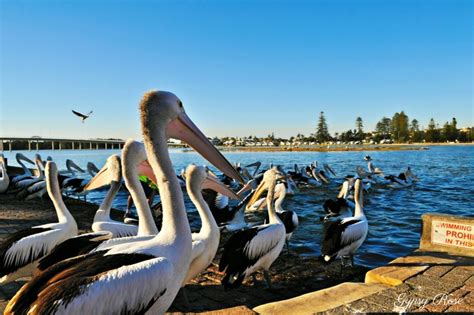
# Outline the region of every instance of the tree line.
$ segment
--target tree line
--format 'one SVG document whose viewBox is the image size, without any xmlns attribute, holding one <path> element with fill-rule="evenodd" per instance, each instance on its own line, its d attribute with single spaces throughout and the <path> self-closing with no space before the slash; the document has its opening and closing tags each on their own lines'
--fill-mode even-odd
<svg viewBox="0 0 474 315">
<path fill-rule="evenodd" d="M 355 121 L 355 129 L 350 129 L 340 133 L 335 133 L 334 138 L 329 134 L 326 119 L 323 112 L 320 113 L 315 133 L 310 136 L 320 143 L 331 141 L 340 141 L 344 142 L 355 141 L 371 141 L 378 142 L 382 141 L 399 143 L 422 142 L 438 143 L 443 142 L 470 142 L 474 141 L 474 128 L 457 129 L 457 119 L 453 117 L 451 121 L 446 121 L 441 128 L 432 117 L 426 129 L 420 128 L 419 121 L 415 119 L 410 120 L 407 114 L 403 111 L 394 113 L 393 118 L 383 117 L 377 123 L 374 132 L 364 132 L 363 121 L 361 117 L 357 117 Z"/>
</svg>

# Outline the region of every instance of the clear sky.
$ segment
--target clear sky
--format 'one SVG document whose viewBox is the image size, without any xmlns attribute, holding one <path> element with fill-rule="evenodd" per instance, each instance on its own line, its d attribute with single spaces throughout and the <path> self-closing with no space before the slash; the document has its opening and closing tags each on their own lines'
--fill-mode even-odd
<svg viewBox="0 0 474 315">
<path fill-rule="evenodd" d="M 473 1 L 444 0 L 400 1 L 83 1 L 41 1 L 1 0 L 1 76 L 0 135 L 13 136 L 74 137 L 80 138 L 99 137 L 140 138 L 137 105 L 144 91 L 152 89 L 170 90 L 181 98 L 189 115 L 208 136 L 264 136 L 271 132 L 283 137 L 313 133 L 320 110 L 325 112 L 331 133 L 353 128 L 357 116 L 362 116 L 366 130 L 372 130 L 382 116 L 391 117 L 395 111 L 405 110 L 410 118 L 417 118 L 425 128 L 432 116 L 440 125 L 455 116 L 460 127 L 473 126 Z M 93 110 L 93 116 L 83 124 L 71 113 L 71 109 L 87 112 Z"/>
</svg>

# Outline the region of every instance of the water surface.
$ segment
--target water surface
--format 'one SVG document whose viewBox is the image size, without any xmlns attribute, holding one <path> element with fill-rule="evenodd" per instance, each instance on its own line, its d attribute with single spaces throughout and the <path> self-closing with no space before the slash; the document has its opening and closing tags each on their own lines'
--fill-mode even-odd
<svg viewBox="0 0 474 315">
<path fill-rule="evenodd" d="M 329 163 L 340 177 L 354 173 L 356 166 L 367 167 L 363 157 L 368 154 L 372 156 L 374 165 L 383 169 L 386 174 L 398 174 L 407 166 L 411 166 L 414 173 L 420 178 L 420 182 L 411 187 L 402 189 L 383 189 L 373 190 L 368 194 L 365 206 L 365 212 L 369 221 L 369 235 L 356 256 L 356 263 L 372 267 L 382 265 L 397 257 L 407 254 L 419 245 L 421 218 L 422 213 L 441 213 L 473 217 L 474 173 L 474 146 L 433 146 L 430 150 L 410 151 L 334 152 L 223 152 L 231 162 L 251 163 L 258 160 L 264 165 L 279 164 L 289 170 L 296 163 L 302 166 L 316 160 L 322 163 Z M 298 212 L 300 225 L 293 235 L 291 242 L 292 250 L 304 255 L 319 257 L 322 226 L 319 219 L 323 213 L 322 204 L 326 198 L 333 198 L 337 195 L 340 179 L 325 187 L 302 190 L 294 196 L 288 196 L 283 208 Z M 65 159 L 71 158 L 84 169 L 89 160 L 100 168 L 110 154 L 120 154 L 119 150 L 97 150 L 65 151 L 39 151 L 43 158 L 49 155 L 55 160 L 60 170 L 65 168 Z M 191 163 L 207 164 L 197 153 L 171 149 L 171 156 L 177 172 Z M 191 203 L 186 199 L 191 226 L 195 231 L 200 225 L 197 214 Z M 112 206 L 119 209 L 126 209 L 126 191 L 120 191 Z M 104 195 L 105 191 L 96 191 L 89 194 L 88 200 L 99 204 Z M 262 222 L 262 213 L 248 213 L 248 220 L 254 222 Z M 5 152 L 10 165 L 16 165 L 15 152 Z M 35 152 L 24 152 L 30 159 Z"/>
</svg>

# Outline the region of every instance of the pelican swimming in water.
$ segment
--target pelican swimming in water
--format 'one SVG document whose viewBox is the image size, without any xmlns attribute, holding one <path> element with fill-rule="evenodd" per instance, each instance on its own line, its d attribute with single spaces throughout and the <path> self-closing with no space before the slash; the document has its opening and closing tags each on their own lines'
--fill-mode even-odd
<svg viewBox="0 0 474 315">
<path fill-rule="evenodd" d="M 58 219 L 57 223 L 44 224 L 10 234 L 6 238 L 0 245 L 0 284 L 5 284 L 20 278 L 31 275 L 35 267 L 36 262 L 42 257 L 49 253 L 56 245 L 69 238 L 77 235 L 78 231 L 77 225 L 74 219 L 64 203 L 62 199 L 57 178 L 57 168 L 55 162 L 47 162 L 46 167 L 46 174 L 48 189 L 48 193 L 53 203 Z"/>
<path fill-rule="evenodd" d="M 249 229 L 236 232 L 230 238 L 224 246 L 224 250 L 219 265 L 219 270 L 225 273 L 222 283 L 226 289 L 239 287 L 244 279 L 248 276 L 259 270 L 263 270 L 266 283 L 271 289 L 271 279 L 268 273 L 269 268 L 278 257 L 285 243 L 286 234 L 284 224 L 276 213 L 275 209 L 273 205 L 275 187 L 278 180 L 284 180 L 285 176 L 279 172 L 275 167 L 265 172 L 263 179 L 249 203 L 251 204 L 266 190 L 268 190 L 267 199 L 267 204 L 269 216 L 269 223 L 253 227 Z"/>
<path fill-rule="evenodd" d="M 223 172 L 242 182 L 240 176 L 230 164 L 209 141 L 185 114 L 182 103 L 174 94 L 162 91 L 146 93 L 140 104 L 142 130 L 149 163 L 152 167 L 157 181 L 163 206 L 163 226 L 159 233 L 150 240 L 128 244 L 118 245 L 108 250 L 99 251 L 69 259 L 51 266 L 20 289 L 9 302 L 4 314 L 24 313 L 43 314 L 41 313 L 94 314 L 140 313 L 163 314 L 172 303 L 189 269 L 192 256 L 192 237 L 181 190 L 169 156 L 167 144 L 168 137 L 178 138 L 186 142 Z"/>
<path fill-rule="evenodd" d="M 357 179 L 355 183 L 355 208 L 353 216 L 333 221 L 329 221 L 325 223 L 323 239 L 321 249 L 321 255 L 324 261 L 327 262 L 340 258 L 342 263 L 344 258 L 349 257 L 353 265 L 353 256 L 365 240 L 368 232 L 368 222 L 363 210 L 363 192 L 361 179 Z"/>
</svg>

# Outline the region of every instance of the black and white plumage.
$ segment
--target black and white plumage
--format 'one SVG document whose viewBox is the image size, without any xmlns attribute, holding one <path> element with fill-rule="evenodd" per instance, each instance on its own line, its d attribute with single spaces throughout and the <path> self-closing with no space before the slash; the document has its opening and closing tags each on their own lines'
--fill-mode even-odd
<svg viewBox="0 0 474 315">
<path fill-rule="evenodd" d="M 34 175 L 22 177 L 20 180 L 16 181 L 10 185 L 9 192 L 9 193 L 13 193 L 16 194 L 36 183 L 43 181 L 44 181 L 44 172 L 43 174 L 44 165 L 40 155 L 39 154 L 35 154 L 35 162 L 37 171 L 37 175 L 36 176 L 32 176 Z"/>
<path fill-rule="evenodd" d="M 31 160 L 21 153 L 17 153 L 16 156 L 16 160 L 18 164 L 22 167 L 24 173 L 21 175 L 17 175 L 12 177 L 11 180 L 11 184 L 12 186 L 17 182 L 27 177 L 32 177 L 32 174 L 30 169 L 26 167 L 26 165 L 22 162 L 24 161 L 33 165 L 35 165 L 35 163 Z"/>
<path fill-rule="evenodd" d="M 323 204 L 323 208 L 327 216 L 321 217 L 321 221 L 326 221 L 332 218 L 336 218 L 340 219 L 352 216 L 352 211 L 355 207 L 355 203 L 348 199 L 352 180 L 345 180 L 342 185 L 339 194 L 335 200 L 331 199 L 325 200 Z"/>
<path fill-rule="evenodd" d="M 321 256 L 325 262 L 329 262 L 335 259 L 340 258 L 350 257 L 352 262 L 354 254 L 366 239 L 368 231 L 368 222 L 363 210 L 363 197 L 362 180 L 358 178 L 355 183 L 355 207 L 354 216 L 334 221 L 327 221 L 324 228 L 324 233 L 321 250 Z"/>
<path fill-rule="evenodd" d="M 70 194 L 79 195 L 85 195 L 89 192 L 84 190 L 84 186 L 85 187 L 89 181 L 88 179 L 77 176 L 76 172 L 82 173 L 82 174 L 86 173 L 85 171 L 70 159 L 66 159 L 66 165 L 67 169 L 70 174 L 70 177 L 66 178 L 63 182 L 62 186 L 62 190 L 66 193 L 66 195 Z"/>
<path fill-rule="evenodd" d="M 149 240 L 128 244 L 117 245 L 107 250 L 99 251 L 69 259 L 54 265 L 44 271 L 23 287 L 7 305 L 5 314 L 33 313 L 102 314 L 138 314 L 142 313 L 161 314 L 165 312 L 174 300 L 189 267 L 191 256 L 192 238 L 181 189 L 176 178 L 167 148 L 168 137 L 174 137 L 185 141 L 222 171 L 240 180 L 240 176 L 235 171 L 230 164 L 213 146 L 185 114 L 181 101 L 173 93 L 153 91 L 145 94 L 140 106 L 144 140 L 150 163 L 155 173 L 163 205 L 163 227 L 159 234 Z"/>
<path fill-rule="evenodd" d="M 286 242 L 288 253 L 289 251 L 289 245 L 288 243 L 292 236 L 293 232 L 298 228 L 299 222 L 298 216 L 295 211 L 289 210 L 283 210 L 282 205 L 286 196 L 286 190 L 285 183 L 278 183 L 275 188 L 275 193 L 276 197 L 275 206 L 276 213 L 285 226 L 286 238 Z M 268 212 L 265 217 L 264 223 L 269 222 Z"/>
<path fill-rule="evenodd" d="M 46 172 L 48 188 L 48 193 L 54 205 L 59 222 L 41 225 L 15 233 L 7 238 L 0 246 L 0 284 L 4 284 L 29 275 L 33 272 L 36 261 L 51 251 L 56 245 L 69 238 L 75 236 L 78 232 L 76 222 L 66 207 L 62 199 L 57 178 L 57 169 L 54 162 L 48 162 L 46 166 Z"/>
<path fill-rule="evenodd" d="M 79 235 L 68 239 L 54 247 L 54 249 L 50 253 L 39 260 L 36 273 L 41 272 L 53 265 L 59 262 L 69 258 L 89 253 L 103 242 L 112 238 L 112 233 L 107 231 L 103 231 L 99 232 L 95 232 Z"/>
<path fill-rule="evenodd" d="M 219 265 L 219 270 L 225 272 L 222 283 L 226 289 L 233 288 L 240 286 L 245 277 L 250 275 L 259 270 L 263 270 L 265 278 L 269 287 L 271 287 L 271 283 L 268 271 L 271 265 L 278 257 L 285 243 L 285 228 L 281 220 L 277 215 L 273 206 L 274 189 L 277 180 L 283 180 L 285 176 L 273 168 L 265 172 L 263 179 L 249 203 L 255 200 L 262 194 L 264 190 L 268 190 L 267 199 L 267 206 L 270 219 L 268 224 L 253 227 L 247 230 L 239 231 L 233 234 L 224 246 L 224 250 Z"/>
<path fill-rule="evenodd" d="M 211 263 L 215 256 L 219 246 L 220 234 L 219 228 L 211 212 L 209 207 L 202 197 L 202 189 L 212 190 L 230 198 L 240 199 L 239 195 L 226 186 L 215 177 L 207 172 L 205 167 L 201 166 L 189 165 L 186 169 L 184 177 L 186 181 L 188 195 L 198 211 L 201 221 L 201 228 L 199 232 L 192 234 L 192 256 L 190 266 L 186 276 L 183 282 L 183 286 L 190 280 L 206 269 Z"/>
<path fill-rule="evenodd" d="M 90 113 L 84 114 L 83 114 L 74 110 L 72 110 L 72 113 L 79 117 L 79 119 L 80 117 L 83 124 L 85 120 L 88 119 L 93 112 L 93 111 L 88 112 Z"/>
</svg>

